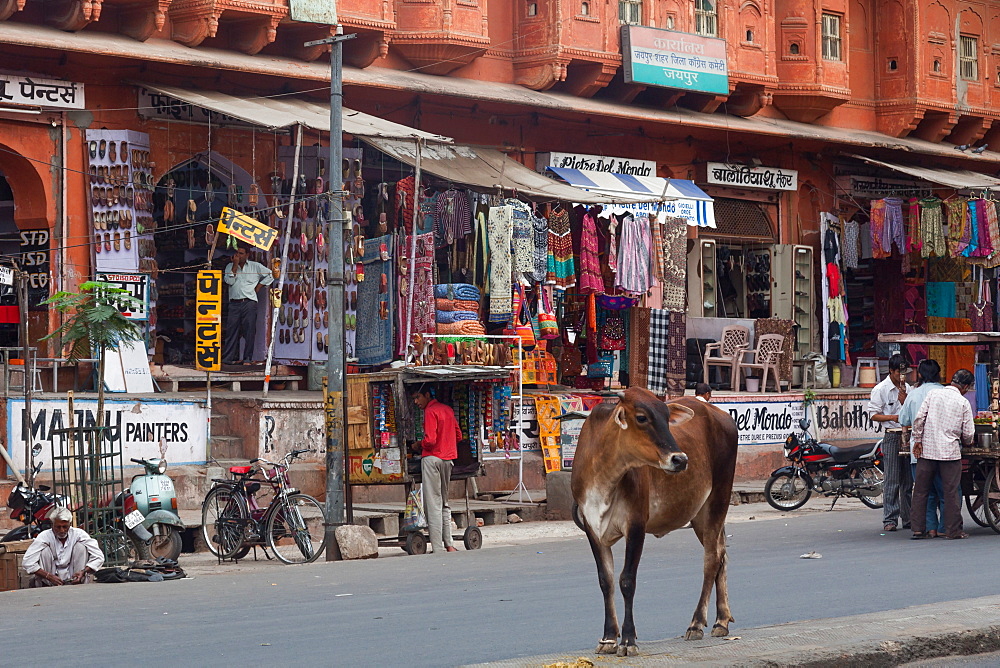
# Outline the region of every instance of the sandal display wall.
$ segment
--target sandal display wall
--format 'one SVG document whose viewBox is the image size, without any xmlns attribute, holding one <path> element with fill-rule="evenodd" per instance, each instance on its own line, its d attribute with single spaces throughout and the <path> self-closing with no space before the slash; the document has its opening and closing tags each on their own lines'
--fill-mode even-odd
<svg viewBox="0 0 1000 668">
<path fill-rule="evenodd" d="M 139 269 L 138 236 L 141 223 L 149 218 L 152 206 L 152 171 L 155 166 L 150 160 L 149 137 L 146 133 L 123 130 L 86 130 L 86 146 L 90 191 L 91 232 L 95 249 L 96 272 L 134 272 Z"/>
</svg>

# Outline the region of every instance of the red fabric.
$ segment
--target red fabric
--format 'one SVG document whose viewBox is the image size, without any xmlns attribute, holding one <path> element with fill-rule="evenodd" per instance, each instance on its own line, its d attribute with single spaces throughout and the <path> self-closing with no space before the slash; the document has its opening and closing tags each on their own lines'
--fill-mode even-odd
<svg viewBox="0 0 1000 668">
<path fill-rule="evenodd" d="M 422 456 L 435 456 L 448 461 L 457 459 L 457 442 L 461 439 L 462 435 L 453 411 L 451 407 L 432 399 L 424 410 L 424 431 L 425 437 L 422 443 Z"/>
<path fill-rule="evenodd" d="M 829 287 L 829 297 L 833 298 L 839 296 L 840 296 L 840 274 L 839 267 L 834 263 L 827 263 L 827 271 Z"/>
<path fill-rule="evenodd" d="M 20 322 L 18 306 L 14 305 L 12 306 L 0 306 L 0 323 L 5 324 L 17 323 Z"/>
</svg>

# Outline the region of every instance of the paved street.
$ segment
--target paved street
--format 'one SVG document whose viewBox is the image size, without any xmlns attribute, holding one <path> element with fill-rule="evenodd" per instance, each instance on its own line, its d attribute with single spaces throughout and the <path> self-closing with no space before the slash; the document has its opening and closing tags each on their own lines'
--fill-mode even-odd
<svg viewBox="0 0 1000 668">
<path fill-rule="evenodd" d="M 592 557 L 582 537 L 450 554 L 292 567 L 256 568 L 171 583 L 110 585 L 0 594 L 3 663 L 62 666 L 141 662 L 152 667 L 269 660 L 299 665 L 454 665 L 554 653 L 589 656 L 601 630 L 601 604 Z M 730 523 L 730 588 L 737 635 L 741 628 L 896 609 L 906 606 L 1000 593 L 1000 584 L 995 577 L 969 575 L 977 564 L 994 564 L 1000 537 L 988 530 L 966 526 L 974 538 L 964 541 L 909 541 L 907 532 L 879 535 L 880 512 L 862 509 L 777 516 L 761 511 L 761 519 Z M 700 585 L 700 545 L 687 529 L 660 540 L 649 539 L 640 569 L 636 609 L 640 641 L 677 637 L 686 629 Z M 822 559 L 799 559 L 810 550 L 822 554 Z M 935 585 L 917 585 L 910 571 Z M 25 628 L 46 635 L 41 643 Z M 739 508 L 744 518 L 754 510 L 746 506 Z"/>
</svg>

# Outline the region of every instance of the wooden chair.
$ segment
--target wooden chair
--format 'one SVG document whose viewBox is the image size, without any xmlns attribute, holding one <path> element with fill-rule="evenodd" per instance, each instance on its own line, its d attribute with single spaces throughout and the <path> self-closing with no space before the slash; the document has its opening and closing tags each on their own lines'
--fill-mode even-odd
<svg viewBox="0 0 1000 668">
<path fill-rule="evenodd" d="M 703 382 L 709 383 L 709 367 L 714 365 L 729 368 L 729 383 L 731 388 L 738 389 L 738 368 L 744 350 L 749 347 L 749 328 L 737 325 L 731 325 L 724 328 L 719 342 L 707 344 L 705 348 L 705 354 L 703 366 Z"/>
<path fill-rule="evenodd" d="M 785 337 L 779 334 L 766 334 L 759 337 L 757 343 L 757 348 L 753 350 L 743 350 L 741 357 L 747 355 L 753 355 L 753 362 L 747 362 L 739 361 L 737 369 L 737 390 L 741 380 L 745 380 L 746 371 L 761 371 L 759 392 L 764 393 L 766 386 L 769 371 L 773 377 L 776 391 L 780 392 L 781 388 L 779 377 L 779 364 Z"/>
</svg>

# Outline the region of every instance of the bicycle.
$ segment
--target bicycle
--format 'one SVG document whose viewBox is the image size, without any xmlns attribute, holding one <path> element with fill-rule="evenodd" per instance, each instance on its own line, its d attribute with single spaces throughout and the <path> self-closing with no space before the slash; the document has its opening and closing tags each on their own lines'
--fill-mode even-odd
<svg viewBox="0 0 1000 668">
<path fill-rule="evenodd" d="M 233 466 L 228 470 L 233 477 L 229 479 L 213 479 L 213 484 L 202 505 L 202 533 L 209 550 L 221 559 L 241 559 L 254 547 L 260 545 L 270 549 L 279 560 L 288 564 L 313 562 L 324 551 L 326 542 L 325 529 L 326 520 L 322 505 L 314 498 L 290 486 L 287 470 L 292 461 L 310 450 L 291 450 L 277 463 L 261 458 L 252 459 L 249 466 Z M 263 485 L 269 486 L 274 495 L 269 505 L 261 507 L 256 498 Z"/>
</svg>

